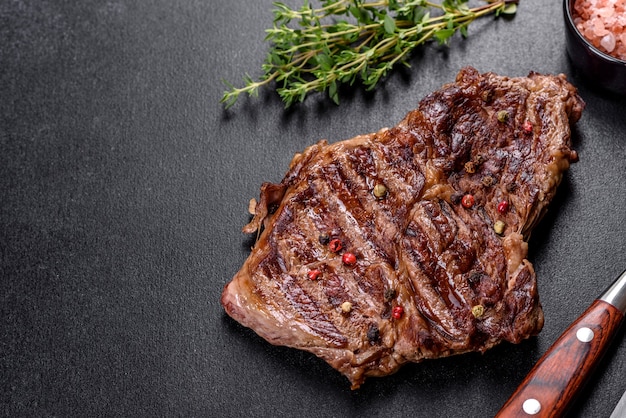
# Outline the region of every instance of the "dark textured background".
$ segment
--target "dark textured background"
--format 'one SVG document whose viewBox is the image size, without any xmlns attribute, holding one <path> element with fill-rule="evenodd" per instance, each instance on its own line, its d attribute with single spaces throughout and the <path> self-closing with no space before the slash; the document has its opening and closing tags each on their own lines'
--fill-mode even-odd
<svg viewBox="0 0 626 418">
<path fill-rule="evenodd" d="M 246 72 L 256 77 L 268 48 L 262 31 L 272 24 L 271 0 L 203 0 L 89 1 L 2 0 L 0 8 L 0 412 L 3 416 L 177 416 L 252 417 L 287 416 L 336 417 L 492 417 L 547 347 L 626 266 L 626 100 L 594 90 L 573 69 L 565 53 L 560 1 L 522 0 L 515 18 L 474 22 L 468 39 L 455 38 L 448 49 L 429 45 L 414 53 L 411 69 L 394 72 L 373 94 L 357 88 L 343 92 L 339 108 L 320 95 L 311 97 L 304 104 L 286 112 L 274 93 L 241 102 L 226 112 L 218 102 L 224 89 L 222 78 L 238 84 Z M 392 377 L 369 380 L 359 391 L 350 391 L 348 381 L 310 354 L 270 345 L 225 316 L 219 302 L 220 292 L 248 255 L 252 240 L 239 231 L 248 220 L 247 205 L 263 181 L 280 181 L 294 153 L 322 138 L 336 141 L 396 124 L 423 96 L 447 82 L 465 65 L 516 77 L 532 71 L 566 74 L 578 87 L 588 106 L 573 136 L 581 160 L 567 173 L 549 213 L 531 239 L 530 258 L 536 268 L 547 322 L 541 335 L 516 346 L 504 344 L 483 355 L 473 354 L 408 366 Z M 573 417 L 607 417 L 626 387 L 626 343 L 623 331 L 574 407 Z"/>
</svg>

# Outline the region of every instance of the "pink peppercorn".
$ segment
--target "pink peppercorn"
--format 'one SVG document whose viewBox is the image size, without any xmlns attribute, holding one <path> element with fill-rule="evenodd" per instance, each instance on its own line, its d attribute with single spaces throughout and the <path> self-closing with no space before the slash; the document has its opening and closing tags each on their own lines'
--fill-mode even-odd
<svg viewBox="0 0 626 418">
<path fill-rule="evenodd" d="M 533 131 L 533 127 L 532 123 L 528 120 L 526 120 L 523 124 L 522 128 L 524 132 L 528 134 L 532 132 Z"/>
<path fill-rule="evenodd" d="M 342 258 L 342 262 L 345 264 L 350 266 L 355 264 L 357 260 L 355 255 L 353 253 L 347 252 L 343 254 Z"/>
<path fill-rule="evenodd" d="M 307 275 L 310 280 L 317 280 L 319 276 L 321 273 L 319 269 L 313 269 L 308 272 Z"/>
<path fill-rule="evenodd" d="M 340 240 L 338 239 L 334 239 L 329 242 L 329 247 L 330 251 L 335 252 L 335 253 L 341 251 L 342 247 L 342 244 Z"/>
<path fill-rule="evenodd" d="M 475 200 L 472 194 L 467 194 L 465 195 L 464 195 L 461 201 L 462 206 L 466 208 L 470 208 L 475 204 Z"/>
</svg>

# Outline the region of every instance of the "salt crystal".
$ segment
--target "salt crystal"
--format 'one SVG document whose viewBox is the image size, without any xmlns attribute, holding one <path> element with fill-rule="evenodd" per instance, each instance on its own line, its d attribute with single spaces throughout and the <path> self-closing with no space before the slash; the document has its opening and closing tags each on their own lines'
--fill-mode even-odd
<svg viewBox="0 0 626 418">
<path fill-rule="evenodd" d="M 600 19 L 592 19 L 591 24 L 592 22 L 593 28 L 593 32 L 595 36 L 600 37 L 604 36 L 609 32 L 605 29 L 603 21 Z"/>
<path fill-rule="evenodd" d="M 616 41 L 615 37 L 612 32 L 611 34 L 610 32 L 602 38 L 600 42 L 600 45 L 609 53 L 613 52 L 615 48 Z"/>
</svg>

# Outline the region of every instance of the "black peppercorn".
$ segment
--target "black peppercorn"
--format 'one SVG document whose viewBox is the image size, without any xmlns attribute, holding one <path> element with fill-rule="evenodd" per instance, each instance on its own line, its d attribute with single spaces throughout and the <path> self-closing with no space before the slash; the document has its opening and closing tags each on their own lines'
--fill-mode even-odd
<svg viewBox="0 0 626 418">
<path fill-rule="evenodd" d="M 513 193 L 517 190 L 518 186 L 517 183 L 513 182 L 506 185 L 506 188 L 509 193 Z"/>
<path fill-rule="evenodd" d="M 456 192 L 452 194 L 450 198 L 452 204 L 454 205 L 458 205 L 461 201 L 464 195 L 464 194 L 460 192 Z"/>
<path fill-rule="evenodd" d="M 376 324 L 371 324 L 367 332 L 367 337 L 369 341 L 369 342 L 373 344 L 378 342 L 380 338 L 380 334 L 379 329 Z"/>
<path fill-rule="evenodd" d="M 328 234 L 323 233 L 319 235 L 318 240 L 321 245 L 326 245 L 330 242 L 330 238 Z"/>
<path fill-rule="evenodd" d="M 384 300 L 388 302 L 395 298 L 396 294 L 396 293 L 395 289 L 390 288 L 386 288 L 384 292 Z"/>
</svg>

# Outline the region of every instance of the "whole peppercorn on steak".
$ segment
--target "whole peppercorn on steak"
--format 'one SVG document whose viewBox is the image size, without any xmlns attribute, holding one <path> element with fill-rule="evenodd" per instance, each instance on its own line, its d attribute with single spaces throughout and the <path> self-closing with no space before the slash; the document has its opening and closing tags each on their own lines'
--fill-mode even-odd
<svg viewBox="0 0 626 418">
<path fill-rule="evenodd" d="M 471 67 L 461 69 L 455 81 L 424 98 L 396 127 L 330 144 L 323 140 L 295 155 L 281 184 L 263 183 L 252 221 L 243 228 L 246 233 L 262 231 L 248 259 L 223 292 L 221 300 L 227 314 L 271 343 L 305 350 L 317 355 L 347 377 L 355 389 L 369 376 L 383 376 L 396 372 L 402 364 L 473 351 L 482 352 L 503 341 L 517 343 L 539 332 L 544 324 L 535 273 L 526 257 L 528 236 L 547 209 L 564 172 L 578 156 L 571 148 L 571 127 L 580 117 L 585 104 L 563 75 L 554 76 L 532 73 L 527 77 L 508 78 L 491 73 L 481 74 Z"/>
</svg>

